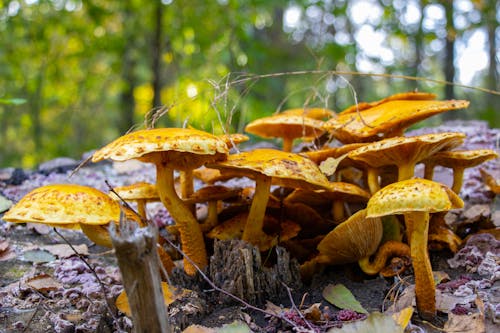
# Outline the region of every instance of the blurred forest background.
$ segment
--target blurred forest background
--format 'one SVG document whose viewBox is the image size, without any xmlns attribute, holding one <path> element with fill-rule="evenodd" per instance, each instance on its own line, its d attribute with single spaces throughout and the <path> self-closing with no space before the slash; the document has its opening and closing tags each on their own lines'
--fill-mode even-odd
<svg viewBox="0 0 500 333">
<path fill-rule="evenodd" d="M 155 122 L 157 126 L 192 126 L 212 132 L 240 132 L 248 121 L 286 108 L 306 106 L 321 106 L 339 111 L 358 100 L 371 101 L 391 94 L 415 89 L 437 93 L 440 98 L 470 99 L 471 105 L 467 110 L 450 112 L 445 117 L 486 120 L 494 127 L 500 127 L 499 96 L 488 92 L 461 87 L 466 85 L 499 91 L 500 1 L 494 0 L 343 0 L 306 0 L 284 1 L 250 0 L 0 0 L 0 166 L 33 167 L 39 162 L 61 156 L 79 158 L 83 152 L 98 148 L 129 130 Z M 151 119 L 151 110 L 160 110 L 158 119 Z M 398 77 L 366 75 L 368 73 L 390 74 Z M 431 80 L 411 80 L 401 76 L 419 77 Z M 448 85 L 437 81 L 453 82 L 458 85 Z M 349 75 L 350 70 L 364 75 Z"/>
</svg>

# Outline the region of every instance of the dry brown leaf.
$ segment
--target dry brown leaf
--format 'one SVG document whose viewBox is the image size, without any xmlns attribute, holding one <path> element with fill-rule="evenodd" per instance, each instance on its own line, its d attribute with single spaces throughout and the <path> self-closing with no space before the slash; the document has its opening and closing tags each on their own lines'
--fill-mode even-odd
<svg viewBox="0 0 500 333">
<path fill-rule="evenodd" d="M 50 291 L 54 291 L 60 289 L 58 288 L 62 288 L 62 284 L 57 281 L 49 275 L 43 274 L 34 277 L 27 280 L 25 281 L 26 285 L 42 293 L 46 293 Z"/>
<path fill-rule="evenodd" d="M 483 301 L 478 297 L 476 297 L 475 301 L 478 311 L 477 313 L 473 313 L 468 315 L 456 315 L 452 313 L 449 314 L 448 319 L 444 326 L 444 331 L 447 333 L 482 333 L 486 332 L 485 326 L 484 305 Z"/>
<path fill-rule="evenodd" d="M 12 247 L 10 245 L 9 241 L 5 239 L 1 240 L 0 241 L 0 261 L 5 261 L 13 258 L 16 257 L 16 254 Z"/>
<path fill-rule="evenodd" d="M 302 311 L 306 319 L 311 320 L 309 321 L 317 322 L 321 320 L 322 314 L 320 307 L 321 303 L 315 303 L 306 309 Z"/>
<path fill-rule="evenodd" d="M 49 233 L 52 229 L 52 227 L 48 225 L 39 223 L 27 223 L 28 229 L 33 230 L 37 233 L 41 235 L 44 235 Z"/>
<path fill-rule="evenodd" d="M 49 252 L 55 256 L 59 258 L 67 258 L 73 255 L 75 255 L 75 253 L 68 244 L 56 244 L 54 245 L 47 245 L 40 247 L 40 249 L 45 250 Z M 84 255 L 88 255 L 88 248 L 86 244 L 83 244 L 79 245 L 72 245 L 73 247 L 79 254 Z"/>
</svg>

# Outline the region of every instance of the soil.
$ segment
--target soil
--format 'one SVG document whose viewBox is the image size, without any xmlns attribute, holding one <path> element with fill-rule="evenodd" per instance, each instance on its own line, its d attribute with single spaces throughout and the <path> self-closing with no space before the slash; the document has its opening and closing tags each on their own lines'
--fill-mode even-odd
<svg viewBox="0 0 500 333">
<path fill-rule="evenodd" d="M 114 308 L 114 300 L 122 290 L 119 272 L 113 252 L 108 249 L 93 245 L 81 232 L 61 229 L 57 234 L 52 228 L 35 228 L 30 225 L 13 225 L 0 220 L 0 332 L 131 332 L 131 320 Z M 340 310 L 323 299 L 322 292 L 326 285 L 343 283 L 368 312 L 387 310 L 395 299 L 394 290 L 400 292 L 413 283 L 411 269 L 407 269 L 400 277 L 393 278 L 371 277 L 363 274 L 355 264 L 327 268 L 319 274 L 315 275 L 310 283 L 288 283 L 293 287 L 289 296 L 284 285 L 280 292 L 268 294 L 251 305 L 268 310 L 267 300 L 286 310 L 295 306 L 307 308 L 316 303 L 321 303 L 321 312 L 334 314 Z M 193 279 L 185 277 L 180 269 L 176 269 L 172 280 L 197 292 L 193 298 L 176 301 L 168 308 L 178 332 L 189 324 L 198 324 L 210 327 L 218 327 L 238 320 L 246 323 L 252 331 L 263 332 L 291 331 L 290 327 L 273 319 L 259 311 L 252 310 L 241 303 L 222 296 L 200 277 Z M 25 171 L 7 169 L 0 171 L 0 194 L 15 202 L 32 188 L 48 183 L 61 181 L 87 184 L 105 190 L 103 178 L 116 185 L 124 183 L 123 179 L 153 181 L 144 169 L 128 166 L 124 170 L 106 163 L 82 168 L 72 180 L 67 177 L 75 161 L 65 159 L 60 164 L 53 162 L 43 170 Z M 494 197 L 484 189 L 482 193 L 466 189 L 466 208 L 482 204 L 491 208 L 488 216 L 480 214 L 464 218 L 462 214 L 455 216 L 455 221 L 460 221 L 463 235 L 474 232 L 486 225 L 498 228 L 491 219 L 496 211 Z M 450 251 L 431 252 L 432 270 L 446 273 L 449 281 L 455 281 L 465 276 L 470 279 L 480 280 L 485 278 L 469 267 L 462 266 L 451 268 L 448 260 L 454 256 Z M 433 324 L 424 322 L 414 315 L 409 329 L 418 332 L 414 325 L 426 332 L 438 332 L 447 319 L 448 313 L 442 313 Z M 62 252 L 51 252 L 45 246 L 69 243 L 82 249 L 79 256 L 69 249 Z M 168 214 L 154 205 L 155 221 L 161 229 L 165 227 Z M 499 292 L 498 275 L 483 292 L 487 293 Z M 499 319 L 496 313 L 487 315 L 487 331 L 493 329 L 494 321 Z M 495 163 L 487 165 L 487 169 L 494 174 L 500 170 L 498 159 Z M 436 177 L 449 181 L 450 173 L 441 169 Z M 476 189 L 479 180 L 470 175 L 468 187 Z M 82 263 L 82 259 L 93 267 L 93 272 Z M 293 263 L 285 268 L 293 272 Z M 100 278 L 104 288 L 97 282 L 96 275 Z M 500 131 L 496 131 L 496 139 L 500 138 Z"/>
</svg>

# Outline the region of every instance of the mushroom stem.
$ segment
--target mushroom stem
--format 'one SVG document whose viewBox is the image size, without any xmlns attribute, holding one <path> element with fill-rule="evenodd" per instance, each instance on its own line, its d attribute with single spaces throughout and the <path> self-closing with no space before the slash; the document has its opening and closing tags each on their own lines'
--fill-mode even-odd
<svg viewBox="0 0 500 333">
<path fill-rule="evenodd" d="M 453 170 L 453 179 L 452 190 L 458 195 L 460 192 L 463 182 L 463 177 L 465 168 L 461 167 L 454 167 Z"/>
<path fill-rule="evenodd" d="M 410 163 L 408 164 L 404 164 L 399 166 L 398 169 L 398 181 L 402 181 L 404 180 L 411 179 L 414 175 L 415 163 Z"/>
<path fill-rule="evenodd" d="M 378 250 L 374 256 L 373 260 L 370 260 L 370 257 L 366 257 L 359 260 L 358 263 L 360 267 L 366 274 L 373 275 L 378 274 L 385 266 L 389 258 L 396 257 L 410 257 L 410 247 L 404 243 L 396 241 L 391 241 L 386 242 L 380 246 Z"/>
<path fill-rule="evenodd" d="M 146 200 L 142 199 L 137 199 L 139 200 L 136 200 L 138 211 L 139 216 L 146 221 L 147 220 L 146 209 Z"/>
<path fill-rule="evenodd" d="M 285 152 L 290 152 L 292 151 L 294 138 L 286 137 L 283 138 L 283 143 L 282 150 Z"/>
<path fill-rule="evenodd" d="M 253 244 L 259 246 L 259 241 L 262 240 L 263 228 L 263 223 L 270 191 L 271 181 L 271 177 L 258 174 L 255 179 L 256 184 L 255 187 L 255 191 L 247 220 L 242 237 L 243 240 Z"/>
<path fill-rule="evenodd" d="M 202 231 L 204 232 L 208 232 L 218 224 L 218 212 L 217 201 L 215 200 L 209 200 L 207 208 L 208 208 L 207 217 L 205 221 L 201 224 Z"/>
<path fill-rule="evenodd" d="M 424 178 L 432 181 L 434 174 L 435 163 L 430 162 L 426 162 L 425 164 L 424 173 Z"/>
<path fill-rule="evenodd" d="M 371 194 L 373 194 L 379 190 L 380 188 L 379 178 L 379 174 L 378 169 L 369 167 L 367 170 L 367 181 L 369 189 Z"/>
<path fill-rule="evenodd" d="M 174 181 L 174 169 L 164 166 L 160 163 L 157 163 L 157 186 L 159 195 L 162 202 L 171 215 L 175 222 L 180 234 L 182 249 L 185 255 L 191 259 L 201 270 L 207 266 L 208 262 L 204 239 L 200 226 L 194 216 L 184 202 L 180 199 L 175 190 Z M 184 258 L 184 270 L 189 275 L 195 275 L 197 270 L 190 261 Z M 192 244 L 196 244 L 196 248 L 191 247 Z"/>
<path fill-rule="evenodd" d="M 436 316 L 435 285 L 427 248 L 427 244 L 429 223 L 429 212 L 412 212 L 405 214 L 405 220 L 411 239 L 410 243 L 412 264 L 414 270 L 415 280 L 415 290 L 417 309 L 420 316 L 424 319 L 429 320 Z"/>
<path fill-rule="evenodd" d="M 180 186 L 181 194 L 181 198 L 186 199 L 190 197 L 194 192 L 194 178 L 192 170 L 183 170 L 179 171 Z M 193 214 L 195 214 L 196 208 L 195 209 L 195 204 L 189 204 L 188 207 L 192 213 Z"/>
<path fill-rule="evenodd" d="M 332 205 L 332 209 L 331 210 L 334 223 L 337 224 L 341 223 L 345 218 L 344 209 L 344 202 L 341 200 L 334 200 Z"/>
</svg>

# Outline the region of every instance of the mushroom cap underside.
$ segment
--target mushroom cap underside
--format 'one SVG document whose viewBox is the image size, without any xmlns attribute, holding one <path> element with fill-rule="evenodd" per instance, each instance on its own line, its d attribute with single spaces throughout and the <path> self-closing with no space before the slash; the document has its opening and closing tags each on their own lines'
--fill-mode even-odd
<svg viewBox="0 0 500 333">
<path fill-rule="evenodd" d="M 325 122 L 304 116 L 283 113 L 284 114 L 280 114 L 257 119 L 248 124 L 245 128 L 246 132 L 266 138 L 296 138 L 303 137 L 303 138 L 320 136 L 324 132 L 323 125 Z"/>
</svg>

